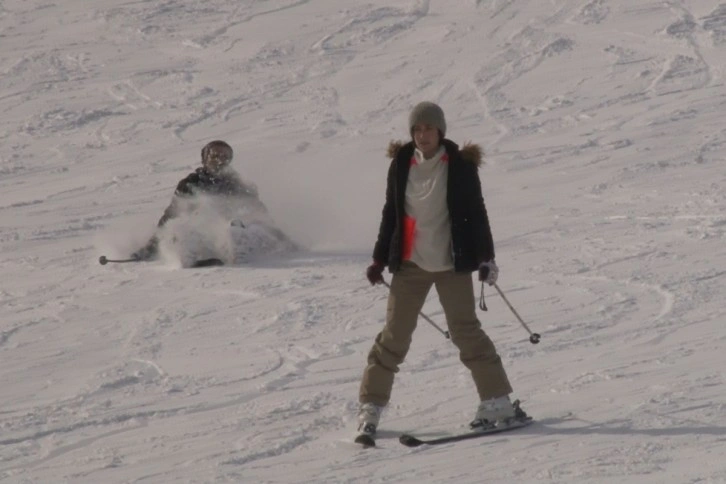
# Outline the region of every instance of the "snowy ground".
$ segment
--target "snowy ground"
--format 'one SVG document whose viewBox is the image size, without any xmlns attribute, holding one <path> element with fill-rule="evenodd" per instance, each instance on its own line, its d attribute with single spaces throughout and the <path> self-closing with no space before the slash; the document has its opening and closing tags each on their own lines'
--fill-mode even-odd
<svg viewBox="0 0 726 484">
<path fill-rule="evenodd" d="M 0 481 L 24 483 L 236 482 L 253 483 L 427 482 L 726 483 L 725 305 L 726 249 L 726 4 L 718 0 L 374 0 L 160 1 L 0 0 Z M 534 347 L 503 302 L 488 289 L 489 312 L 480 317 L 502 354 L 517 396 L 539 422 L 515 433 L 433 448 L 406 449 L 396 441 L 403 430 L 434 435 L 464 427 L 477 405 L 473 386 L 452 345 L 422 320 L 383 422 L 379 449 L 363 450 L 351 444 L 358 383 L 366 353 L 384 318 L 386 289 L 369 287 L 364 277 L 382 205 L 388 140 L 405 137 L 407 111 L 419 100 L 434 100 L 445 108 L 452 140 L 480 142 L 489 156 L 481 174 L 501 268 L 500 287 L 543 341 Z M 236 151 L 235 167 L 256 184 L 277 223 L 310 251 L 234 267 L 182 270 L 165 263 L 99 266 L 99 255 L 125 256 L 151 232 L 177 181 L 197 165 L 200 146 L 217 137 L 231 142 Z M 443 315 L 433 292 L 423 311 L 443 325 Z"/>
</svg>

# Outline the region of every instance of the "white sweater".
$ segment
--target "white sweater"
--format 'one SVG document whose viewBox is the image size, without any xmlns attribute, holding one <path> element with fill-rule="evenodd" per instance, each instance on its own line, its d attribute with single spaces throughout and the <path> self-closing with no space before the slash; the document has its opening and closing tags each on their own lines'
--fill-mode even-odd
<svg viewBox="0 0 726 484">
<path fill-rule="evenodd" d="M 421 151 L 416 148 L 411 164 L 405 194 L 405 212 L 413 226 L 413 237 L 409 259 L 423 269 L 432 272 L 452 270 L 454 266 L 451 251 L 451 224 L 447 202 L 448 158 L 443 145 L 431 159 L 425 159 Z"/>
</svg>

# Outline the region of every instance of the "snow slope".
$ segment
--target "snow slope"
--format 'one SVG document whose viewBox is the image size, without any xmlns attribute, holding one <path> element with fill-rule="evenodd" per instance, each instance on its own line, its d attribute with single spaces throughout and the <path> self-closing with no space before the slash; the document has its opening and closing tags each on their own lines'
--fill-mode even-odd
<svg viewBox="0 0 726 484">
<path fill-rule="evenodd" d="M 0 482 L 35 483 L 238 482 L 251 483 L 455 482 L 726 483 L 725 307 L 723 301 L 726 266 L 726 4 L 716 0 L 376 0 L 156 1 L 0 0 Z M 453 347 L 422 320 L 383 421 L 379 449 L 363 451 L 352 444 L 358 385 L 366 354 L 384 319 L 386 292 L 364 280 L 383 200 L 388 140 L 406 138 L 407 111 L 421 99 L 443 105 L 452 140 L 480 142 L 488 156 L 480 173 L 496 242 L 502 290 L 543 341 L 535 347 L 494 290 L 487 289 L 489 311 L 480 317 L 503 357 L 517 396 L 538 423 L 511 434 L 433 448 L 406 449 L 395 438 L 404 430 L 434 435 L 464 427 L 477 405 L 474 388 Z M 233 267 L 182 270 L 165 263 L 99 266 L 98 256 L 125 256 L 148 236 L 179 179 L 197 165 L 200 146 L 214 138 L 226 139 L 236 149 L 235 167 L 256 184 L 275 221 L 309 251 Z M 443 315 L 433 291 L 423 311 L 443 325 Z"/>
</svg>

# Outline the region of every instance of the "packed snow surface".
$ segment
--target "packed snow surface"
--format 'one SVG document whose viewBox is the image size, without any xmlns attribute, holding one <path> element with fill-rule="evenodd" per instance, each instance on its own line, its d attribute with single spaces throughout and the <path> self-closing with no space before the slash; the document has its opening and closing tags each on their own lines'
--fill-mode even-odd
<svg viewBox="0 0 726 484">
<path fill-rule="evenodd" d="M 365 0 L 46 1 L 0 0 L 0 479 L 3 483 L 726 483 L 726 303 L 726 4 L 721 0 Z M 543 336 L 539 345 L 530 345 L 527 333 L 494 290 L 485 288 L 489 312 L 478 312 L 484 328 L 495 341 L 518 397 L 537 423 L 515 432 L 435 447 L 408 449 L 396 441 L 402 431 L 430 437 L 465 429 L 478 404 L 473 384 L 453 345 L 422 319 L 381 424 L 377 449 L 364 450 L 353 444 L 358 385 L 368 351 L 385 318 L 386 288 L 365 281 L 384 197 L 388 141 L 407 138 L 407 112 L 423 99 L 443 106 L 451 140 L 478 142 L 487 153 L 480 174 L 495 241 L 502 290 L 529 326 Z M 200 148 L 211 139 L 225 139 L 235 148 L 234 168 L 256 184 L 273 220 L 304 249 L 223 267 L 185 270 L 170 261 L 99 266 L 98 257 L 125 258 L 147 240 L 180 179 L 199 165 Z M 442 310 L 432 290 L 423 312 L 445 327 Z"/>
</svg>

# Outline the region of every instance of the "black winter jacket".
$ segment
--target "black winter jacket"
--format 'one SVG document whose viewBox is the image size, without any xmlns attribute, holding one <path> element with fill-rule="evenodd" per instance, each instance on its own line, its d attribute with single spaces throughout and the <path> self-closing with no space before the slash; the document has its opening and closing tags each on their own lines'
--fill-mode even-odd
<svg viewBox="0 0 726 484">
<path fill-rule="evenodd" d="M 456 272 L 471 272 L 477 270 L 480 263 L 495 259 L 494 246 L 487 213 L 482 194 L 478 169 L 481 163 L 481 150 L 478 145 L 468 144 L 460 150 L 458 145 L 445 138 L 442 142 L 449 157 L 449 165 L 447 191 L 447 203 L 451 222 L 452 240 L 452 256 Z M 413 141 L 405 144 L 392 142 L 388 151 L 389 156 L 393 158 L 388 171 L 386 197 L 377 241 L 373 253 L 373 260 L 389 267 L 390 272 L 395 272 L 401 267 L 403 243 L 402 239 L 405 199 L 405 194 L 410 166 L 415 147 Z"/>
</svg>

